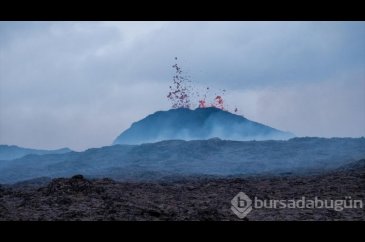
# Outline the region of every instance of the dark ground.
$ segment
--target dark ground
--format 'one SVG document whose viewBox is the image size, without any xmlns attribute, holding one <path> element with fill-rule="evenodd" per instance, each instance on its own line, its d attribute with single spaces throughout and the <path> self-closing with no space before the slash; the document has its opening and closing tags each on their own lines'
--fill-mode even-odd
<svg viewBox="0 0 365 242">
<path fill-rule="evenodd" d="M 230 210 L 231 200 L 240 190 L 252 198 L 256 196 L 261 199 L 300 199 L 303 195 L 308 199 L 312 199 L 316 196 L 321 199 L 342 199 L 346 196 L 365 201 L 365 171 L 364 160 L 363 160 L 353 167 L 318 175 L 298 176 L 254 177 L 217 179 L 209 178 L 192 178 L 171 182 L 118 182 L 108 179 L 88 180 L 79 175 L 69 179 L 62 178 L 56 179 L 45 185 L 30 185 L 25 183 L 20 186 L 0 186 L 0 220 L 241 220 Z M 345 209 L 340 212 L 329 209 L 255 209 L 242 220 L 365 220 L 365 211 L 363 207 L 356 209 Z"/>
</svg>

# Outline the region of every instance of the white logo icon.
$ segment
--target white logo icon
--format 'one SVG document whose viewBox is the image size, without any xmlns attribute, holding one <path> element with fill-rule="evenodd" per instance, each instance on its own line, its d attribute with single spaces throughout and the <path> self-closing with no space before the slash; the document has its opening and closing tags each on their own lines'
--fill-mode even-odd
<svg viewBox="0 0 365 242">
<path fill-rule="evenodd" d="M 241 192 L 239 192 L 231 201 L 232 207 L 231 205 L 231 210 L 241 219 L 242 219 L 247 216 L 246 215 L 252 211 L 252 201 L 245 193 Z"/>
</svg>

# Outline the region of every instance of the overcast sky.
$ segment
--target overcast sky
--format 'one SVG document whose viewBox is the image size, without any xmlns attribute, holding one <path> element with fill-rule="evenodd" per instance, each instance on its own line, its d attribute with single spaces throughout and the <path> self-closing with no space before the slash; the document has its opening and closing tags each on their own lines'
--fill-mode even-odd
<svg viewBox="0 0 365 242">
<path fill-rule="evenodd" d="M 365 136 L 365 22 L 0 22 L 0 144 L 13 144 L 26 147 L 50 149 L 64 147 L 77 150 L 110 145 L 117 136 L 134 122 L 158 110 L 169 110 L 170 104 L 166 97 L 172 80 L 174 57 L 178 57 L 178 63 L 191 78 L 197 88 L 208 86 L 216 90 L 227 89 L 225 101 L 231 108 L 238 107 L 238 113 L 250 119 L 300 136 L 343 137 L 356 137 Z"/>
</svg>

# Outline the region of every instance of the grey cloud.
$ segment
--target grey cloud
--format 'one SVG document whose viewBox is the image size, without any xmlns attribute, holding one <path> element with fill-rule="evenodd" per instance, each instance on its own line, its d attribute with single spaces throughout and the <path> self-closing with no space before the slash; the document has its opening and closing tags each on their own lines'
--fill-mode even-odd
<svg viewBox="0 0 365 242">
<path fill-rule="evenodd" d="M 76 149 L 107 145 L 123 130 L 133 122 L 155 111 L 170 108 L 166 96 L 173 71 L 171 67 L 175 56 L 197 85 L 228 89 L 227 100 L 231 107 L 238 106 L 241 112 L 254 120 L 301 135 L 332 136 L 360 136 L 365 134 L 363 122 L 365 114 L 364 108 L 365 56 L 365 22 L 148 22 L 1 22 L 0 30 L 0 143 L 16 144 L 37 148 L 57 148 L 65 146 Z M 312 117 L 309 122 L 304 118 L 311 113 Z"/>
</svg>

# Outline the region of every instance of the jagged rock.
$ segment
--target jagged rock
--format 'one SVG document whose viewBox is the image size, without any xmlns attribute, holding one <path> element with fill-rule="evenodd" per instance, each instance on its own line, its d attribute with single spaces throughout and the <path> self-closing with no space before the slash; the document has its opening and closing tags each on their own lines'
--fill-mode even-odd
<svg viewBox="0 0 365 242">
<path fill-rule="evenodd" d="M 0 187 L 0 220 L 160 220 L 241 220 L 231 210 L 231 200 L 240 191 L 245 192 L 251 199 L 255 196 L 261 199 L 299 199 L 303 196 L 310 198 L 317 196 L 323 199 L 342 199 L 346 196 L 350 196 L 354 199 L 365 199 L 365 168 L 358 169 L 339 169 L 335 171 L 317 175 L 293 176 L 248 176 L 241 178 L 217 178 L 184 177 L 185 179 L 160 182 L 118 182 L 108 179 L 89 180 L 80 175 L 69 178 L 63 178 L 53 179 L 48 185 L 38 188 L 31 186 L 14 186 Z M 339 213 L 330 209 L 253 209 L 243 220 L 361 220 L 365 220 L 365 211 L 362 207 L 357 209 L 345 209 Z"/>
<path fill-rule="evenodd" d="M 81 175 L 76 175 L 69 179 L 61 178 L 52 180 L 47 187 L 46 192 L 47 196 L 48 195 L 55 193 L 85 193 L 85 194 L 89 193 L 93 191 L 92 183 Z"/>
</svg>

